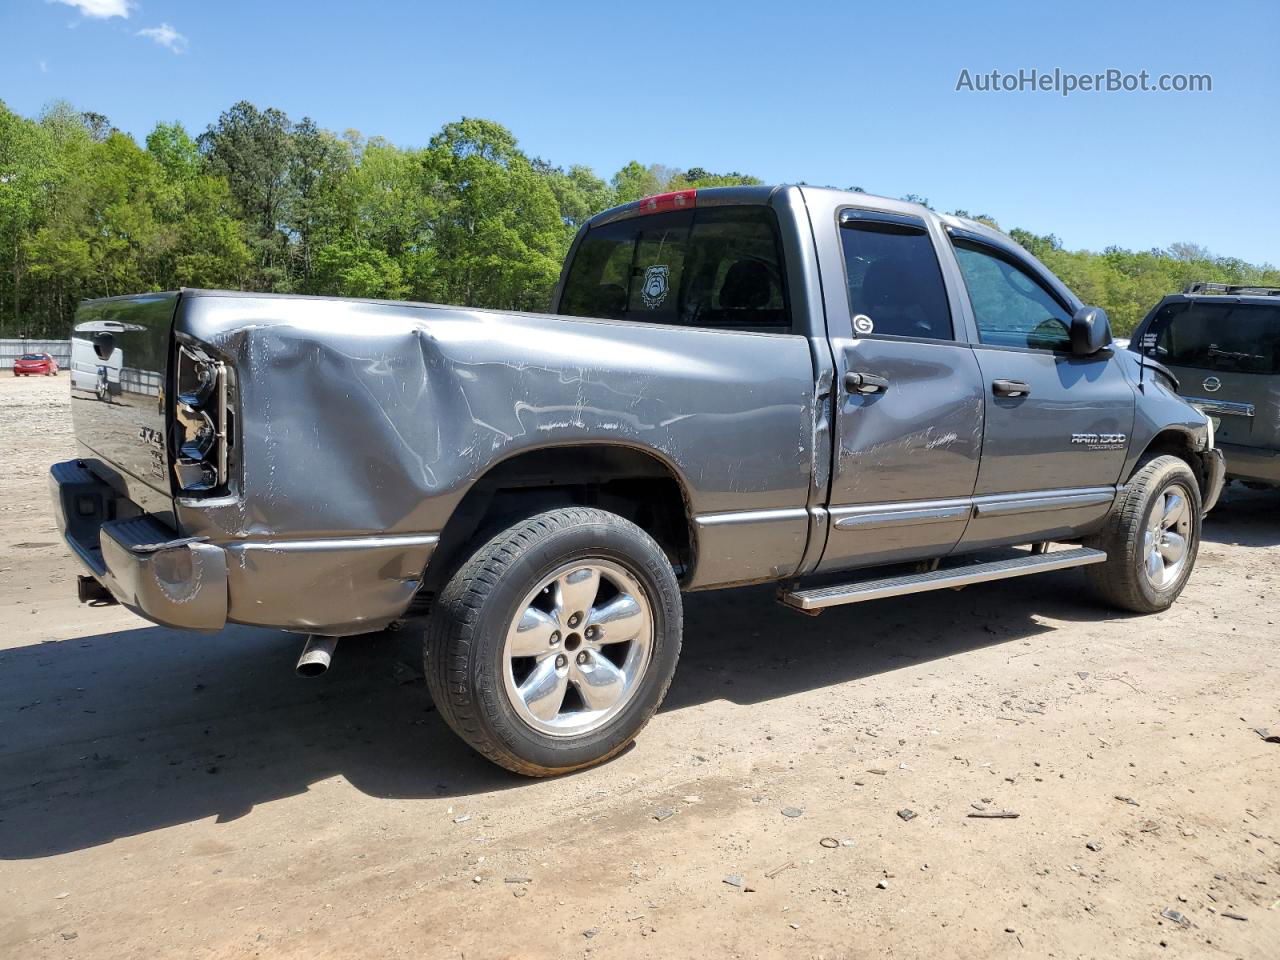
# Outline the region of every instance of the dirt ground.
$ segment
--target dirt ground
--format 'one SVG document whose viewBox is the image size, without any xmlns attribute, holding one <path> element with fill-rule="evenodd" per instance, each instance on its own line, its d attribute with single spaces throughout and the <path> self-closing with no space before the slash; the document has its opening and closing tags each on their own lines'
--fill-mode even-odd
<svg viewBox="0 0 1280 960">
<path fill-rule="evenodd" d="M 343 642 L 328 675 L 304 682 L 291 672 L 301 643 L 292 635 L 237 627 L 209 637 L 157 628 L 120 609 L 78 605 L 73 562 L 59 540 L 44 487 L 48 463 L 71 454 L 65 378 L 0 380 L 0 955 L 7 958 L 304 957 L 1275 957 L 1280 939 L 1280 744 L 1265 742 L 1253 728 L 1280 730 L 1280 495 L 1233 488 L 1207 524 L 1198 568 L 1182 600 L 1160 617 L 1121 617 L 1090 602 L 1078 570 L 845 608 L 810 619 L 777 605 L 768 589 L 688 596 L 684 657 L 665 706 L 633 748 L 602 768 L 555 780 L 534 782 L 505 774 L 465 748 L 438 719 L 422 681 L 413 631 Z M 978 809 L 1017 812 L 1017 819 L 973 819 Z"/>
</svg>

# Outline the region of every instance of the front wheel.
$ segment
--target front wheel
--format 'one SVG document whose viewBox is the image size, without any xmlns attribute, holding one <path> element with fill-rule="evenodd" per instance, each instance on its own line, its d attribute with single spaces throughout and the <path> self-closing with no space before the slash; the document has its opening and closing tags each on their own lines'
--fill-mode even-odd
<svg viewBox="0 0 1280 960">
<path fill-rule="evenodd" d="M 449 726 L 482 755 L 511 771 L 532 776 L 551 776 L 600 763 L 626 747 L 655 713 L 672 679 L 681 646 L 681 600 L 674 572 L 662 550 L 645 531 L 619 516 L 596 509 L 571 507 L 541 513 L 514 525 L 490 539 L 459 569 L 438 597 L 429 621 L 425 645 L 426 678 L 434 701 Z"/>
<path fill-rule="evenodd" d="M 1201 531 L 1201 500 L 1198 482 L 1189 465 L 1178 457 L 1166 455 L 1153 458 L 1134 473 L 1101 532 L 1086 543 L 1108 553 L 1108 561 L 1085 568 L 1095 591 L 1110 604 L 1139 613 L 1152 613 L 1165 610 L 1179 597 L 1195 566 Z"/>
</svg>

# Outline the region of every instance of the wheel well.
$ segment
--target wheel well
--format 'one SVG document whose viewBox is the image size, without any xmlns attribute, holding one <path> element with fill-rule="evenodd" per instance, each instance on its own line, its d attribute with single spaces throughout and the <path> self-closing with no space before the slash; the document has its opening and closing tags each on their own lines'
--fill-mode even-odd
<svg viewBox="0 0 1280 960">
<path fill-rule="evenodd" d="M 1153 438 L 1137 461 L 1131 474 L 1136 472 L 1146 463 L 1158 456 L 1165 455 L 1175 456 L 1185 461 L 1196 477 L 1202 498 L 1206 491 L 1207 476 L 1203 457 L 1192 436 L 1181 430 L 1170 429 L 1161 432 Z"/>
<path fill-rule="evenodd" d="M 524 452 L 494 465 L 470 489 L 454 511 L 443 530 L 411 612 L 424 612 L 449 577 L 482 542 L 516 521 L 544 510 L 570 505 L 598 507 L 628 519 L 646 531 L 662 548 L 680 577 L 691 565 L 695 546 L 683 487 L 672 470 L 657 457 L 631 447 L 616 445 L 557 446 Z"/>
</svg>

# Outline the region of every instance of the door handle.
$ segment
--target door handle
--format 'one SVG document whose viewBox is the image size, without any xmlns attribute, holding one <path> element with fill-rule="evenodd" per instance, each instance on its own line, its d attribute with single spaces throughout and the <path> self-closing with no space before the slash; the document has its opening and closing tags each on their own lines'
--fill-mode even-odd
<svg viewBox="0 0 1280 960">
<path fill-rule="evenodd" d="M 998 379 L 991 382 L 994 395 L 1014 398 L 1028 396 L 1031 392 L 1030 385 L 1024 381 L 1003 379 Z"/>
<path fill-rule="evenodd" d="M 846 391 L 851 394 L 855 393 L 867 395 L 885 392 L 889 385 L 888 379 L 877 375 L 859 372 L 847 372 L 844 378 L 844 383 Z"/>
</svg>

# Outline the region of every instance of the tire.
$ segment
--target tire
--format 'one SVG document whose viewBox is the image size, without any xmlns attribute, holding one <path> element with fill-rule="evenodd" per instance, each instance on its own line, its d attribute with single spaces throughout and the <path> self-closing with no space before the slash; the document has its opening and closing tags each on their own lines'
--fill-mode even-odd
<svg viewBox="0 0 1280 960">
<path fill-rule="evenodd" d="M 1102 531 L 1085 541 L 1085 545 L 1106 551 L 1109 560 L 1084 568 L 1093 588 L 1105 603 L 1137 613 L 1155 613 L 1169 608 L 1182 592 L 1194 567 L 1200 541 L 1202 514 L 1198 482 L 1188 463 L 1177 457 L 1164 454 L 1138 466 L 1120 499 L 1113 508 Z M 1176 508 L 1170 496 L 1182 497 L 1184 514 L 1166 530 L 1165 523 Z M 1180 555 L 1170 533 L 1184 541 L 1180 561 L 1169 559 Z"/>
<path fill-rule="evenodd" d="M 674 674 L 682 639 L 682 604 L 676 577 L 661 547 L 641 528 L 614 514 L 592 508 L 568 507 L 540 513 L 513 525 L 489 539 L 460 568 L 437 597 L 427 625 L 424 654 L 426 682 L 441 716 L 462 739 L 491 761 L 511 771 L 536 777 L 556 775 L 602 763 L 629 745 L 659 707 Z M 634 639 L 611 643 L 605 640 L 635 633 Z M 546 652 L 519 656 L 529 649 Z M 588 616 L 575 622 L 575 612 Z"/>
</svg>

